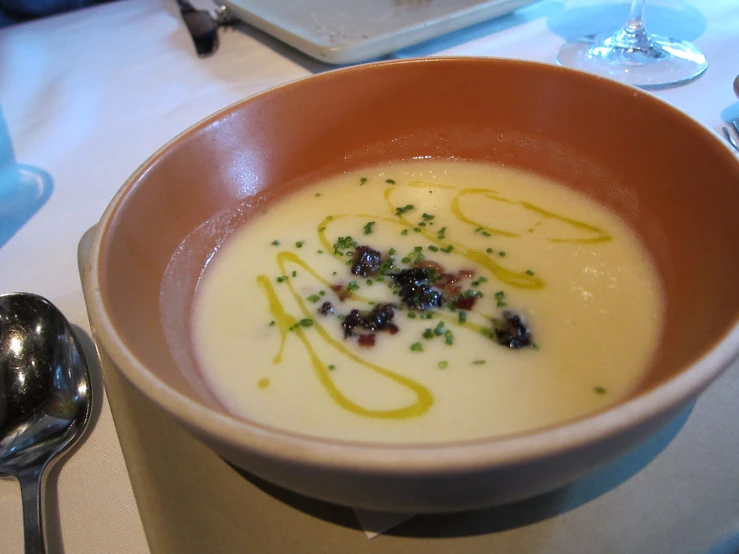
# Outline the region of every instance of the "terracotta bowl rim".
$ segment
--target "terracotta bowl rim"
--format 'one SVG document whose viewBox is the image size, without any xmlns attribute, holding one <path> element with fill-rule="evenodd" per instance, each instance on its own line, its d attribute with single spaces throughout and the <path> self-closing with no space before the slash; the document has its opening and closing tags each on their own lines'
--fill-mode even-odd
<svg viewBox="0 0 739 554">
<path fill-rule="evenodd" d="M 708 129 L 666 102 L 642 90 L 597 76 L 539 62 L 473 57 L 441 57 L 378 62 L 338 69 L 292 81 L 240 100 L 208 116 L 179 134 L 155 152 L 128 178 L 110 202 L 101 219 L 91 247 L 89 260 L 85 270 L 86 296 L 92 328 L 105 352 L 131 383 L 151 400 L 197 433 L 238 449 L 257 452 L 270 457 L 323 467 L 377 474 L 427 474 L 474 471 L 517 464 L 553 456 L 600 442 L 683 407 L 714 380 L 739 355 L 739 319 L 735 319 L 732 327 L 712 345 L 707 345 L 704 354 L 674 378 L 646 393 L 593 414 L 568 422 L 515 435 L 452 442 L 417 444 L 342 441 L 299 434 L 228 415 L 202 405 L 172 389 L 137 359 L 119 336 L 106 311 L 100 285 L 100 260 L 111 220 L 127 195 L 162 156 L 185 137 L 233 112 L 243 105 L 273 91 L 296 86 L 307 80 L 328 79 L 357 71 L 370 71 L 380 66 L 412 64 L 473 64 L 508 66 L 524 65 L 592 82 L 600 82 L 600 86 L 630 89 L 636 94 L 643 95 L 706 138 L 711 134 Z M 711 143 L 716 154 L 731 159 L 735 155 L 716 137 Z"/>
</svg>

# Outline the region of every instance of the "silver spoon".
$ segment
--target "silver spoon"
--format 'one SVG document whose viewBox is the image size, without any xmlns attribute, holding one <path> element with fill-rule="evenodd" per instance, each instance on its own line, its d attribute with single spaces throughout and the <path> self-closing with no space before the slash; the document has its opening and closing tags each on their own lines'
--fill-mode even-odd
<svg viewBox="0 0 739 554">
<path fill-rule="evenodd" d="M 43 517 L 44 484 L 47 470 L 81 435 L 90 418 L 92 399 L 92 392 L 84 356 L 67 320 L 56 307 L 42 297 L 26 293 L 0 294 L 0 475 L 12 475 L 19 479 L 21 487 L 24 518 L 25 554 L 44 554 L 46 541 Z"/>
</svg>

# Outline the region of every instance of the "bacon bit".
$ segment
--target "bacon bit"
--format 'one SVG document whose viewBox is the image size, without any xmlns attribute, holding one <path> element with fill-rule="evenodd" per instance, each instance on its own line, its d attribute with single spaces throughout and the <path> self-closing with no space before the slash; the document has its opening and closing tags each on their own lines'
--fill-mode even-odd
<svg viewBox="0 0 739 554">
<path fill-rule="evenodd" d="M 345 289 L 343 285 L 338 284 L 336 285 L 331 285 L 331 289 L 338 295 L 340 301 L 342 302 L 349 296 L 349 292 Z"/>
<path fill-rule="evenodd" d="M 451 291 L 452 285 L 464 279 L 472 278 L 476 273 L 472 270 L 461 270 L 456 273 L 447 273 L 443 272 L 439 274 L 439 278 L 435 285 L 440 288 Z"/>
<path fill-rule="evenodd" d="M 437 274 L 442 274 L 443 270 L 442 266 L 438 263 L 434 261 L 430 260 L 418 260 L 414 265 L 419 268 L 433 268 Z"/>
<path fill-rule="evenodd" d="M 395 324 L 391 323 L 387 325 L 387 331 L 392 335 L 396 334 L 399 330 L 399 329 Z"/>
<path fill-rule="evenodd" d="M 467 310 L 467 311 L 471 310 L 475 303 L 478 297 L 466 297 L 458 296 L 456 300 L 453 305 L 458 309 L 463 310 Z"/>
<path fill-rule="evenodd" d="M 458 286 L 451 286 L 464 279 L 468 279 L 474 277 L 476 271 L 468 269 L 463 269 L 455 273 L 445 272 L 443 266 L 438 262 L 430 260 L 420 260 L 414 264 L 414 267 L 425 269 L 433 269 L 436 274 L 436 279 L 432 284 L 436 287 L 443 290 L 451 295 L 457 294 L 462 289 Z"/>
<path fill-rule="evenodd" d="M 358 334 L 358 342 L 359 346 L 363 347 L 367 347 L 367 348 L 375 346 L 375 333 L 369 334 Z"/>
</svg>

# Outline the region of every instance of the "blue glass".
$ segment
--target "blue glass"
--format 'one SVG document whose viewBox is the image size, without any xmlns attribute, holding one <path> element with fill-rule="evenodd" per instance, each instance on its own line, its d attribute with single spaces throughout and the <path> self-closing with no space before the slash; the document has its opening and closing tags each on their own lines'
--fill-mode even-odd
<svg viewBox="0 0 739 554">
<path fill-rule="evenodd" d="M 4 246 L 33 216 L 45 203 L 51 195 L 53 188 L 53 180 L 47 172 L 37 167 L 17 163 L 15 157 L 12 143 L 5 119 L 0 108 L 0 248 Z"/>
</svg>

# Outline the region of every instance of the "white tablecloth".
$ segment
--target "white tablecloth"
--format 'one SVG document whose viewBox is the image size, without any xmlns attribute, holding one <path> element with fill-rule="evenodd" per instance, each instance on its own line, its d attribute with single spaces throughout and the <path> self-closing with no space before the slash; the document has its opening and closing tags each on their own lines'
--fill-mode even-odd
<svg viewBox="0 0 739 554">
<path fill-rule="evenodd" d="M 68 14 L 0 30 L 0 147 L 5 126 L 18 164 L 37 167 L 49 173 L 54 188 L 46 204 L 0 249 L 0 292 L 32 291 L 50 298 L 76 326 L 89 330 L 76 264 L 76 248 L 82 233 L 97 221 L 107 204 L 127 176 L 157 148 L 196 121 L 237 100 L 276 85 L 331 69 L 246 26 L 222 33 L 220 51 L 210 59 L 198 59 L 173 0 L 124 0 Z M 64 549 L 67 554 L 138 554 L 148 550 L 108 407 L 105 403 L 90 438 L 64 463 L 58 478 L 58 498 Z M 708 55 L 710 70 L 694 83 L 657 94 L 717 132 L 726 118 L 739 116 L 739 106 L 730 86 L 739 69 L 739 1 L 715 0 L 703 2 L 648 2 L 647 15 L 651 28 L 694 41 Z M 473 55 L 508 57 L 550 62 L 565 37 L 620 26 L 628 8 L 624 3 L 604 7 L 602 2 L 544 0 L 513 15 L 398 53 L 396 57 L 427 55 Z M 19 489 L 14 480 L 0 480 L 0 551 L 7 554 L 22 553 L 22 525 Z M 725 459 L 714 478 L 739 480 L 735 460 Z M 739 532 L 739 506 L 733 518 Z M 739 419 L 739 409 L 728 415 Z"/>
</svg>

